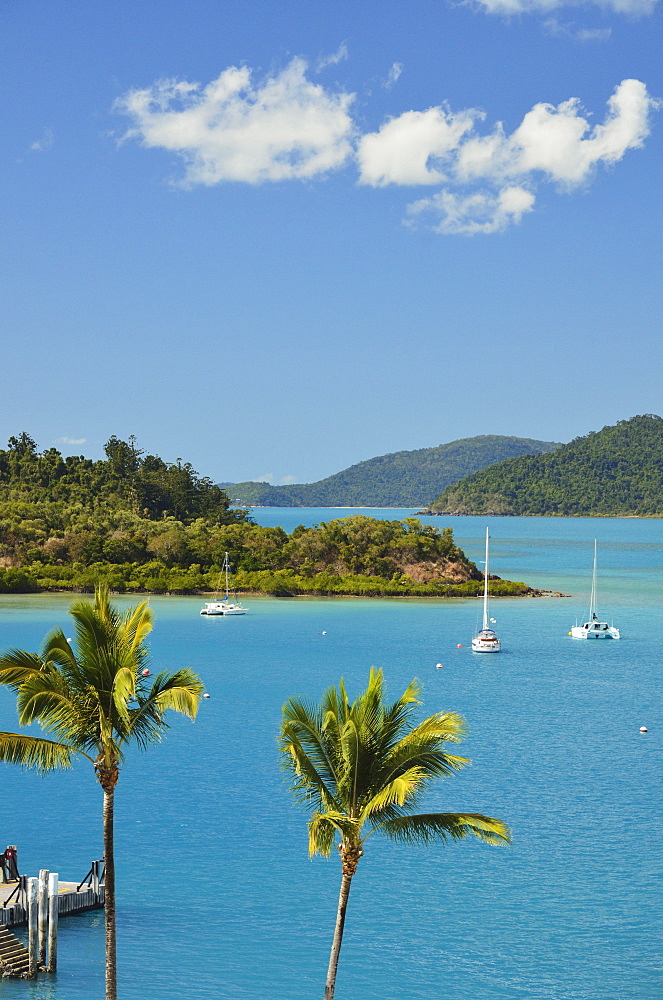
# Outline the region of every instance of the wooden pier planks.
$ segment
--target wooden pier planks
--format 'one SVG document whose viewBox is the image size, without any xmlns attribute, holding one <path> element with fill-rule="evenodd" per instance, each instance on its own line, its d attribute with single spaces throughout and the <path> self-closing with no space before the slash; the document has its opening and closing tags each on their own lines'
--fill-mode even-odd
<svg viewBox="0 0 663 1000">
<path fill-rule="evenodd" d="M 101 885 L 97 894 L 92 887 L 82 887 L 79 892 L 76 883 L 66 882 L 60 882 L 58 897 L 58 916 L 65 916 L 96 909 L 102 909 L 105 903 L 105 887 Z M 4 905 L 5 901 L 16 887 L 16 883 L 0 884 L 0 927 L 20 926 L 27 924 L 27 912 L 23 905 L 14 899 L 8 906 Z"/>
</svg>

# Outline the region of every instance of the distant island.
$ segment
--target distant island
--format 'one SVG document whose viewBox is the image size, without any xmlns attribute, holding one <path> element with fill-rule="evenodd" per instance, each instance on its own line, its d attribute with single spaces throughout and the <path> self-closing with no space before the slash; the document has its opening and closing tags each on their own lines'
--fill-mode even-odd
<svg viewBox="0 0 663 1000">
<path fill-rule="evenodd" d="M 663 418 L 654 414 L 644 414 L 579 437 L 547 454 L 531 455 L 509 459 L 466 477 L 446 488 L 425 513 L 453 515 L 575 516 L 654 517 L 663 516 Z"/>
<path fill-rule="evenodd" d="M 478 435 L 429 448 L 391 453 L 363 461 L 316 483 L 275 486 L 261 482 L 225 483 L 219 484 L 228 490 L 234 501 L 251 506 L 309 507 L 416 507 L 431 503 L 447 486 L 476 471 L 513 457 L 554 451 L 560 444 L 524 438 L 494 435 Z"/>
<path fill-rule="evenodd" d="M 26 593 L 42 591 L 90 591 L 101 580 L 117 593 L 201 593 L 218 589 L 225 552 L 229 552 L 237 590 L 286 596 L 321 595 L 465 597 L 482 593 L 482 574 L 454 542 L 452 528 L 437 529 L 414 518 L 388 521 L 362 516 L 339 518 L 310 529 L 300 525 L 289 535 L 280 527 L 262 527 L 252 522 L 245 511 L 233 510 L 225 491 L 196 473 L 189 463 L 168 463 L 139 449 L 133 438 L 126 442 L 112 436 L 105 446 L 106 459 L 93 461 L 77 455 L 64 458 L 54 447 L 40 453 L 34 440 L 25 432 L 10 439 L 6 450 L 0 450 L 0 593 Z M 491 578 L 490 591 L 496 596 L 539 594 L 524 583 Z"/>
</svg>

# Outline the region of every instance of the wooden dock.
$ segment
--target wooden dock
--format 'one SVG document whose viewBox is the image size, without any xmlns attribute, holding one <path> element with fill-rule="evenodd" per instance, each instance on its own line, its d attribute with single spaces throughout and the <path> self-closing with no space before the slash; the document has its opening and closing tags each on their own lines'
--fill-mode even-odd
<svg viewBox="0 0 663 1000">
<path fill-rule="evenodd" d="M 91 879 L 79 885 L 75 882 L 59 881 L 58 888 L 58 916 L 64 916 L 103 908 L 105 903 L 105 886 Z M 27 924 L 27 902 L 24 890 L 18 887 L 16 882 L 0 883 L 0 926 L 19 926 Z"/>
</svg>

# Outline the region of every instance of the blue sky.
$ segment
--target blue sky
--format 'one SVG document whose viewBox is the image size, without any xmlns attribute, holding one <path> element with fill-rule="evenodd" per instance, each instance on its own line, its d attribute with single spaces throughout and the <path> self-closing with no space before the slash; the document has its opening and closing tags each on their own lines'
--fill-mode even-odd
<svg viewBox="0 0 663 1000">
<path fill-rule="evenodd" d="M 663 411 L 661 400 L 662 8 L 646 0 L 557 5 L 554 0 L 286 2 L 141 2 L 5 2 L 0 5 L 3 143 L 1 189 L 3 226 L 0 303 L 2 370 L 0 443 L 25 428 L 41 446 L 98 457 L 108 436 L 136 434 L 140 446 L 171 461 L 180 456 L 216 480 L 311 481 L 371 456 L 488 432 L 563 441 L 638 413 Z"/>
</svg>

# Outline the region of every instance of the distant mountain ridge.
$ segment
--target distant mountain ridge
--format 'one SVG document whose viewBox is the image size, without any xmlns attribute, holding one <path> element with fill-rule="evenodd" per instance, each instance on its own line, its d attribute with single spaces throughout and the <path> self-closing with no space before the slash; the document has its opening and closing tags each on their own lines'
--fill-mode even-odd
<svg viewBox="0 0 663 1000">
<path fill-rule="evenodd" d="M 477 472 L 446 488 L 431 507 L 431 512 L 441 514 L 546 516 L 663 516 L 663 419 L 654 413 L 636 416 L 578 438 L 550 453 L 513 458 Z"/>
<path fill-rule="evenodd" d="M 387 454 L 361 462 L 316 483 L 275 486 L 264 483 L 248 482 L 225 486 L 232 501 L 249 505 L 291 507 L 419 507 L 429 504 L 445 487 L 474 472 L 515 456 L 552 451 L 559 447 L 559 443 L 497 435 L 479 435 L 428 448 Z"/>
</svg>

